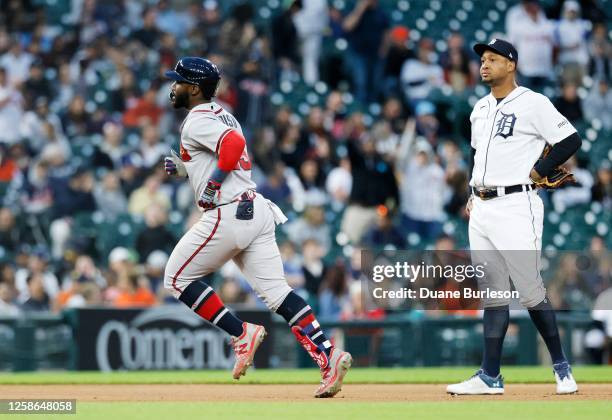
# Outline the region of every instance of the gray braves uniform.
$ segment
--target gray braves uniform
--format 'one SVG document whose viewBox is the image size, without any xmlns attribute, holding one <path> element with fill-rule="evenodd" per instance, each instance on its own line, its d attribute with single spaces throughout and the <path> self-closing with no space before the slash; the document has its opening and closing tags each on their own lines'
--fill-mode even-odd
<svg viewBox="0 0 612 420">
<path fill-rule="evenodd" d="M 177 298 L 189 283 L 217 270 L 231 258 L 242 271 L 251 286 L 268 307 L 275 311 L 291 290 L 285 279 L 280 254 L 275 237 L 275 225 L 287 220 L 280 209 L 255 191 L 256 185 L 251 179 L 251 165 L 246 147 L 235 169 L 229 173 L 221 187 L 218 202 L 227 204 L 204 212 L 199 220 L 180 240 L 170 256 L 165 273 L 165 284 Z M 240 125 L 233 116 L 215 102 L 195 106 L 187 116 L 181 128 L 180 155 L 195 193 L 195 201 L 197 202 L 217 164 L 219 147 L 226 135 L 233 130 L 243 135 Z M 240 197 L 254 198 L 254 214 L 252 220 L 238 220 L 235 215 Z"/>
</svg>

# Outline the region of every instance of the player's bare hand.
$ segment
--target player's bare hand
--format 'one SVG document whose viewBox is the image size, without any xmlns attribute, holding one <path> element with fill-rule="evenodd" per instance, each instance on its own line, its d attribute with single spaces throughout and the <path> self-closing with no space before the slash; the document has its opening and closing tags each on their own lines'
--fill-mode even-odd
<svg viewBox="0 0 612 420">
<path fill-rule="evenodd" d="M 473 197 L 471 194 L 466 205 L 465 210 L 465 214 L 468 218 L 469 217 L 473 207 Z"/>
</svg>

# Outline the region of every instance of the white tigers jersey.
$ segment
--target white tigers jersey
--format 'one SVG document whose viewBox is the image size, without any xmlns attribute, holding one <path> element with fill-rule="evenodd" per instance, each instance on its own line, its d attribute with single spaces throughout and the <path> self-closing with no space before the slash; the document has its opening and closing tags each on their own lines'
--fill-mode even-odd
<svg viewBox="0 0 612 420">
<path fill-rule="evenodd" d="M 548 98 L 525 87 L 517 87 L 498 104 L 492 93 L 482 98 L 476 103 L 470 116 L 471 128 L 471 146 L 476 149 L 473 172 L 470 182 L 470 186 L 485 187 L 510 186 L 520 184 L 532 184 L 529 174 L 547 143 L 554 145 L 577 131 L 573 126 L 554 106 Z"/>
</svg>

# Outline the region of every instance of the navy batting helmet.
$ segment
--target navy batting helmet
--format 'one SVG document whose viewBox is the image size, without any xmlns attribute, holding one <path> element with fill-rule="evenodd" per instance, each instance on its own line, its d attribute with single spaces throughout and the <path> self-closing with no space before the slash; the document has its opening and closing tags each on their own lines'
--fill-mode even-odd
<svg viewBox="0 0 612 420">
<path fill-rule="evenodd" d="M 210 98 L 214 97 L 221 77 L 220 72 L 217 66 L 209 60 L 198 57 L 182 57 L 177 63 L 174 70 L 165 71 L 165 76 L 176 81 L 196 85 L 200 87 L 205 98 Z"/>
</svg>

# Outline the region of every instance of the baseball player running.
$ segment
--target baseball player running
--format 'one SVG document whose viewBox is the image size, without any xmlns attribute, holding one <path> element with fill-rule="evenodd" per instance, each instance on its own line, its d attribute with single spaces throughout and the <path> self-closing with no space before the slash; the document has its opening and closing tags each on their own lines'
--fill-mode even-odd
<svg viewBox="0 0 612 420">
<path fill-rule="evenodd" d="M 275 226 L 288 220 L 279 208 L 256 191 L 256 185 L 251 179 L 251 164 L 240 125 L 234 117 L 213 100 L 220 80 L 220 73 L 216 65 L 209 60 L 197 57 L 184 57 L 178 61 L 174 70 L 165 73 L 173 82 L 169 96 L 174 108 L 187 108 L 189 112 L 182 124 L 180 134 L 180 156 L 175 154 L 165 158 L 165 171 L 172 175 L 188 178 L 195 192 L 195 200 L 202 213 L 201 218 L 180 240 L 171 254 L 165 272 L 165 286 L 178 299 L 203 318 L 230 334 L 236 358 L 232 378 L 239 379 L 252 363 L 256 351 L 266 334 L 264 327 L 244 322 L 229 311 L 211 287 L 202 281 L 202 277 L 218 269 L 231 258 L 241 270 L 252 287 L 269 308 L 284 317 L 299 342 L 321 369 L 322 379 L 314 397 L 332 397 L 340 391 L 343 379 L 352 363 L 351 355 L 333 346 L 323 332 L 310 306 L 289 287 L 285 279 L 280 254 L 275 237 Z"/>
<path fill-rule="evenodd" d="M 473 49 L 481 58 L 480 74 L 483 82 L 491 87 L 491 92 L 476 103 L 470 117 L 471 125 L 471 146 L 475 150 L 473 171 L 470 183 L 472 194 L 467 206 L 469 217 L 469 239 L 473 263 L 487 262 L 487 274 L 478 287 L 492 291 L 509 291 L 511 279 L 551 355 L 558 395 L 577 392 L 577 386 L 562 348 L 554 311 L 549 302 L 540 274 L 540 256 L 544 214 L 543 203 L 537 192 L 537 188 L 555 188 L 571 180 L 573 175 L 558 167 L 579 149 L 581 140 L 572 124 L 560 114 L 546 97 L 523 87 L 518 87 L 515 79 L 518 55 L 512 44 L 500 39 L 494 39 L 487 44 L 476 44 Z M 500 367 L 502 347 L 509 321 L 509 299 L 484 299 L 484 353 L 481 368 L 469 380 L 446 387 L 449 394 L 504 394 L 504 387 Z M 542 154 L 544 148 L 551 148 L 547 155 Z"/>
</svg>

